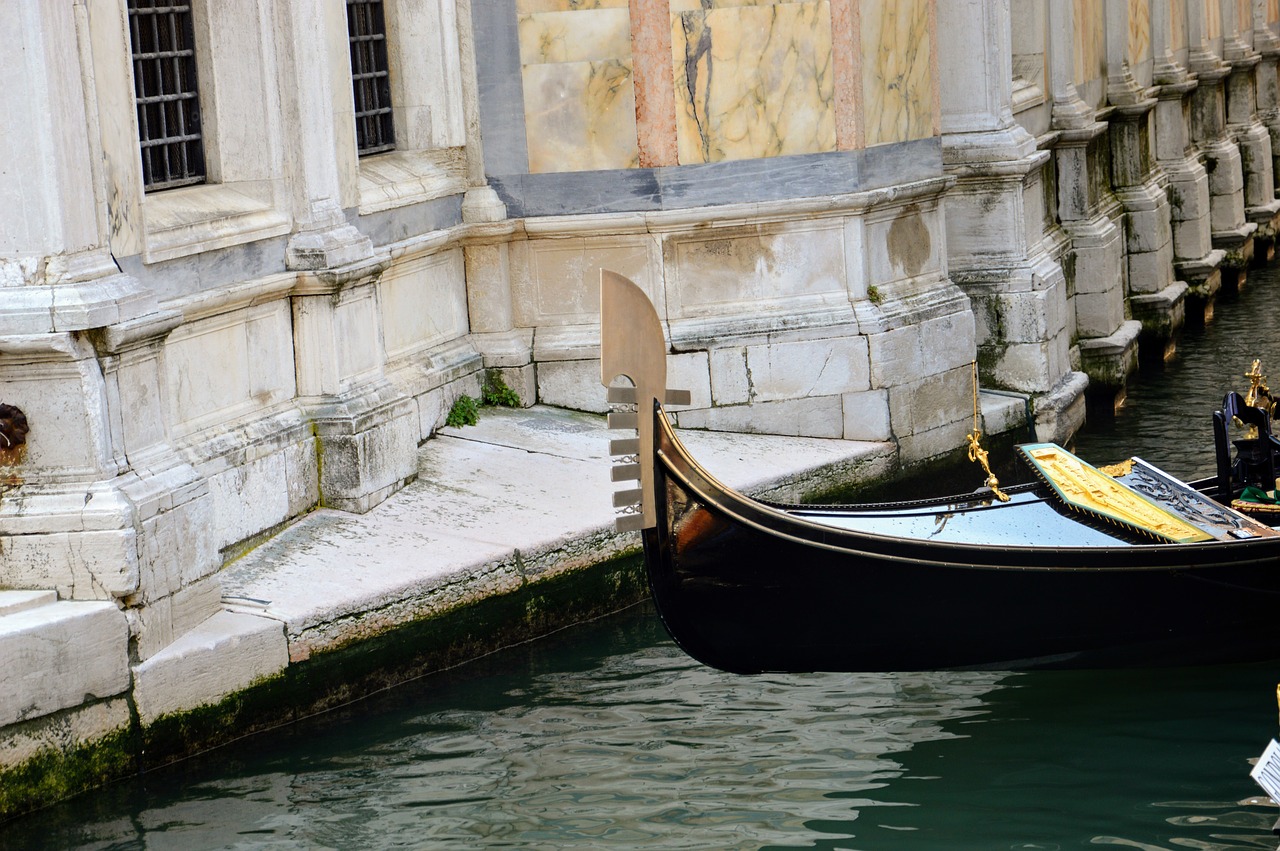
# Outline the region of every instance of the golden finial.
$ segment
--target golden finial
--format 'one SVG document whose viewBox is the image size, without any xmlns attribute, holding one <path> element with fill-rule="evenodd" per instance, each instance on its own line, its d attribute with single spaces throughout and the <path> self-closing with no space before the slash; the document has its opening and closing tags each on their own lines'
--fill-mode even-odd
<svg viewBox="0 0 1280 851">
<path fill-rule="evenodd" d="M 1272 397 L 1266 382 L 1266 378 L 1260 370 L 1260 360 L 1255 358 L 1249 371 L 1242 376 L 1250 380 L 1250 386 L 1245 399 L 1246 405 L 1263 409 L 1270 415 L 1274 413 L 1275 401 Z"/>
</svg>

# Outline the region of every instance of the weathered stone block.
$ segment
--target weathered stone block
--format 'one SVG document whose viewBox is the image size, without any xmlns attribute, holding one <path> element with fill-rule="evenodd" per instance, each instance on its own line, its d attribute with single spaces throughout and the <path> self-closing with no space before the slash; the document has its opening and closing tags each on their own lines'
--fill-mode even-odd
<svg viewBox="0 0 1280 851">
<path fill-rule="evenodd" d="M 889 388 L 889 409 L 893 431 L 899 438 L 940 428 L 972 418 L 973 397 L 974 389 L 971 368 L 961 368 Z"/>
<path fill-rule="evenodd" d="M 709 352 L 709 363 L 712 401 L 713 405 L 729 405 L 745 403 L 750 399 L 750 382 L 745 349 L 741 347 L 712 348 Z"/>
<path fill-rule="evenodd" d="M 881 389 L 847 394 L 842 395 L 843 417 L 843 437 L 850 440 L 887 441 L 893 437 L 889 414 L 888 391 Z"/>
<path fill-rule="evenodd" d="M 668 370 L 667 385 L 669 389 L 687 390 L 691 393 L 691 408 L 709 408 L 712 404 L 712 399 L 708 352 L 688 352 L 667 357 Z"/>
<path fill-rule="evenodd" d="M 747 346 L 747 362 L 753 397 L 759 401 L 773 401 L 818 396 L 827 396 L 870 389 L 870 367 L 866 337 L 852 337 L 754 346 Z"/>
<path fill-rule="evenodd" d="M 971 363 L 976 344 L 975 336 L 976 332 L 972 313 L 966 311 L 924 320 L 919 325 L 922 350 L 920 364 L 922 375 L 939 373 Z"/>
<path fill-rule="evenodd" d="M 1173 273 L 1171 244 L 1166 243 L 1161 250 L 1149 252 L 1129 254 L 1127 258 L 1129 283 L 1130 292 L 1144 294 L 1160 292 L 1173 283 Z"/>
<path fill-rule="evenodd" d="M 901 380 L 903 375 L 917 375 L 922 373 L 921 330 L 918 325 L 908 325 L 867 336 L 871 383 L 875 386 L 886 386 Z"/>
<path fill-rule="evenodd" d="M 245 614 L 220 611 L 183 635 L 159 653 L 134 667 L 134 693 L 140 720 L 144 725 L 152 723 L 162 716 L 214 703 L 263 679 L 283 671 L 288 666 L 288 651 L 283 624 L 276 620 Z"/>
<path fill-rule="evenodd" d="M 15 535 L 3 539 L 4 558 L 0 562 L 0 584 L 16 589 L 55 588 L 63 600 L 102 600 L 127 596 L 138 589 L 140 576 L 135 530 L 129 528 L 119 530 Z"/>
<path fill-rule="evenodd" d="M 135 632 L 138 659 L 146 660 L 220 610 L 222 589 L 217 577 L 211 576 L 194 582 L 176 590 L 170 595 L 149 600 L 146 604 L 127 611 Z"/>
<path fill-rule="evenodd" d="M 1065 352 L 1058 354 L 1058 347 L 1051 342 L 1009 344 L 999 350 L 984 376 L 988 376 L 999 386 L 1021 392 L 1032 393 L 1042 393 L 1048 391 L 1067 366 Z"/>
<path fill-rule="evenodd" d="M 31 719 L 86 702 L 87 698 L 106 698 L 123 693 L 129 686 L 128 653 L 128 628 L 125 616 L 114 603 L 62 601 L 26 609 L 0 617 L 0 727 Z"/>
<path fill-rule="evenodd" d="M 835 438 L 842 437 L 844 425 L 841 396 L 816 396 L 810 397 L 679 412 L 676 417 L 678 425 L 683 428 L 699 428 L 720 431 L 737 431 L 750 433 Z"/>
<path fill-rule="evenodd" d="M 1085 293 L 1077 292 L 1074 302 L 1077 332 L 1081 338 L 1105 337 L 1115 331 L 1124 319 L 1123 303 L 1119 292 L 1103 292 Z"/>
<path fill-rule="evenodd" d="M 1003 340 L 1009 343 L 1031 343 L 1051 339 L 1062 333 L 1067 324 L 1067 308 L 1064 288 L 1058 288 L 1020 293 L 1003 294 L 997 297 Z"/>
<path fill-rule="evenodd" d="M 418 423 L 416 406 L 406 400 L 405 404 L 396 404 L 362 417 L 351 419 L 322 419 L 316 424 L 321 446 L 321 489 L 324 505 L 363 514 L 416 476 Z"/>
<path fill-rule="evenodd" d="M 541 362 L 537 364 L 538 398 L 541 403 L 596 413 L 608 412 L 605 392 L 600 383 L 599 360 L 567 361 Z"/>
</svg>

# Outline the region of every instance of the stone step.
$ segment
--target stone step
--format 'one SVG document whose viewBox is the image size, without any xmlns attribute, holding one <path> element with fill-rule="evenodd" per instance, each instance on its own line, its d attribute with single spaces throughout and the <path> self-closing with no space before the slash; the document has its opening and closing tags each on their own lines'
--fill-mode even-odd
<svg viewBox="0 0 1280 851">
<path fill-rule="evenodd" d="M 125 615 L 111 602 L 58 601 L 54 592 L 9 591 L 0 593 L 0 660 L 0 727 L 124 693 L 130 685 L 128 649 L 129 630 Z"/>
<path fill-rule="evenodd" d="M 51 604 L 57 602 L 57 592 L 52 590 L 9 590 L 0 592 L 0 617 Z"/>
</svg>

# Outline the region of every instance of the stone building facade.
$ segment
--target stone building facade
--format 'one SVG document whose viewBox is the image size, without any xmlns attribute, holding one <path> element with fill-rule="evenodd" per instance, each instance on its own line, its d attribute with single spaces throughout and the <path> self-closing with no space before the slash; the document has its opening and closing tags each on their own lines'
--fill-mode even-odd
<svg viewBox="0 0 1280 851">
<path fill-rule="evenodd" d="M 978 361 L 983 386 L 1027 395 L 1041 439 L 1067 440 L 1084 420 L 1085 398 L 1114 399 L 1141 355 L 1162 357 L 1188 316 L 1198 321 L 1275 237 L 1280 12 L 1276 0 L 273 0 L 202 0 L 162 13 L 136 0 L 2 0 L 17 48 L 0 55 L 0 198 L 0 402 L 21 409 L 30 428 L 23 446 L 0 447 L 0 621 L 2 765 L 19 764 L 45 745 L 12 733 L 40 718 L 68 718 L 87 740 L 147 712 L 148 666 L 178 639 L 222 610 L 218 570 L 244 546 L 317 506 L 366 512 L 417 475 L 417 454 L 461 394 L 475 395 L 491 370 L 524 400 L 600 412 L 596 284 L 601 267 L 631 276 L 653 297 L 670 338 L 673 385 L 691 389 L 693 405 L 677 415 L 684 427 L 893 442 L 905 464 L 961 446 L 972 417 L 971 361 Z M 38 630 L 78 636 L 100 659 L 76 676 L 48 677 Z M 39 608 L 49 626 L 6 639 L 3 626 Z M 253 633 L 231 629 L 216 651 L 232 659 Z"/>
</svg>

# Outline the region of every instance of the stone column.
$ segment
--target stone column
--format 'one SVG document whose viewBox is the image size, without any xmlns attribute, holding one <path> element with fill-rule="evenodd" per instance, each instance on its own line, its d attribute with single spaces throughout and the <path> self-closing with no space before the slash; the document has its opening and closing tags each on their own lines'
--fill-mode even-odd
<svg viewBox="0 0 1280 851">
<path fill-rule="evenodd" d="M 1252 19 L 1240 20 L 1237 15 L 1238 3 L 1233 0 L 1223 3 L 1223 44 L 1224 58 L 1231 68 L 1226 81 L 1226 113 L 1227 131 L 1239 147 L 1242 163 L 1245 212 L 1248 221 L 1257 225 L 1255 236 L 1255 251 L 1271 252 L 1280 210 L 1280 201 L 1276 200 L 1270 135 L 1257 116 L 1256 74 L 1261 64 L 1261 57 L 1244 38 L 1245 32 L 1252 24 Z M 1238 274 L 1238 283 L 1242 283 L 1244 273 L 1242 269 Z"/>
<path fill-rule="evenodd" d="M 474 31 L 470 0 L 457 0 L 457 21 L 459 40 L 459 59 L 463 72 L 463 111 L 465 120 L 468 188 L 463 202 L 462 213 L 464 222 L 470 226 L 463 244 L 468 303 L 468 314 L 473 343 L 482 356 L 485 368 L 497 370 L 506 384 L 516 391 L 524 405 L 532 405 L 537 399 L 536 371 L 532 361 L 533 329 L 516 329 L 514 324 L 509 253 L 509 241 L 515 230 L 503 203 L 486 180 L 480 122 Z"/>
<path fill-rule="evenodd" d="M 1188 322 L 1200 325 L 1211 316 L 1213 301 L 1221 285 L 1220 265 L 1225 255 L 1222 249 L 1213 247 L 1211 234 L 1209 178 L 1191 137 L 1191 99 L 1197 83 L 1175 59 L 1171 45 L 1174 8 L 1171 0 L 1155 0 L 1152 7 L 1153 85 L 1158 102 L 1155 111 L 1155 156 L 1166 178 L 1171 211 L 1174 273 L 1188 288 L 1184 312 Z"/>
<path fill-rule="evenodd" d="M 1223 283 L 1234 286 L 1238 275 L 1243 273 L 1253 253 L 1253 239 L 1257 224 L 1246 220 L 1243 169 L 1240 150 L 1226 130 L 1225 80 L 1232 70 L 1212 50 L 1208 39 L 1204 3 L 1191 1 L 1187 4 L 1188 70 L 1197 79 L 1198 85 L 1192 93 L 1191 123 L 1193 140 L 1201 151 L 1209 178 L 1211 230 L 1213 244 L 1226 252 L 1222 263 Z"/>
<path fill-rule="evenodd" d="M 1280 86 L 1277 75 L 1280 64 L 1280 37 L 1271 28 L 1267 20 L 1268 0 L 1252 0 L 1253 27 L 1253 47 L 1260 57 L 1260 62 L 1256 71 L 1257 109 L 1258 120 L 1267 128 L 1271 143 L 1273 177 L 1280 182 Z"/>
<path fill-rule="evenodd" d="M 1170 206 L 1163 184 L 1165 177 L 1156 163 L 1153 140 L 1154 109 L 1157 101 L 1152 92 L 1141 87 L 1130 72 L 1128 5 L 1112 4 L 1107 29 L 1108 100 L 1113 109 L 1110 124 L 1111 150 L 1111 184 L 1125 212 L 1125 255 L 1130 315 L 1142 325 L 1140 353 L 1146 359 L 1160 361 L 1172 353 L 1175 337 L 1183 323 L 1186 285 L 1173 280 L 1173 249 Z"/>
<path fill-rule="evenodd" d="M 949 36 L 939 40 L 939 65 L 949 71 L 940 78 L 944 167 L 958 181 L 946 197 L 949 275 L 972 299 L 977 326 L 978 356 L 983 382 L 1033 395 L 1038 435 L 1045 440 L 1067 440 L 1083 422 L 1084 375 L 1071 371 L 1067 322 L 1067 283 L 1060 264 L 1050 251 L 1045 225 L 1044 171 L 1050 155 L 1037 149 L 1036 140 L 1013 120 L 1012 109 L 1011 17 L 1009 3 L 980 0 L 944 0 L 938 4 L 938 29 Z"/>
<path fill-rule="evenodd" d="M 1052 128 L 1059 133 L 1053 149 L 1057 161 L 1059 218 L 1071 241 L 1065 260 L 1071 317 L 1075 320 L 1071 330 L 1079 342 L 1080 368 L 1089 376 L 1091 397 L 1113 404 L 1136 365 L 1137 339 L 1142 325 L 1136 321 L 1126 320 L 1124 282 L 1124 245 L 1119 225 L 1123 210 L 1109 189 L 1107 124 L 1094 119 L 1093 112 L 1079 97 L 1074 84 L 1074 41 L 1076 34 L 1073 0 L 1052 0 L 1050 7 L 1050 69 L 1054 100 Z"/>
<path fill-rule="evenodd" d="M 345 6 L 316 0 L 288 0 L 276 6 L 282 83 L 281 98 L 288 126 L 296 128 L 288 158 L 295 225 L 286 250 L 286 264 L 299 272 L 293 299 L 295 361 L 300 404 L 313 420 L 319 440 L 321 502 L 325 506 L 363 513 L 416 476 L 416 404 L 386 380 L 378 292 L 379 279 L 391 258 L 375 256 L 370 240 L 349 223 L 343 209 L 358 204 L 358 171 L 343 170 L 357 158 L 351 121 L 338 120 L 353 110 Z"/>
</svg>

